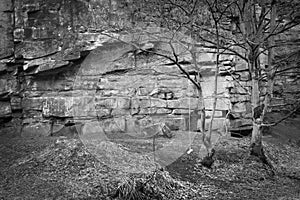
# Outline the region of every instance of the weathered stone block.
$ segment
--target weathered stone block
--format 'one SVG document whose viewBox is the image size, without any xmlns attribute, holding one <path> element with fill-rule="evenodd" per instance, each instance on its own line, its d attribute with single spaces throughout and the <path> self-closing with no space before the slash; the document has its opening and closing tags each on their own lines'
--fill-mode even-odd
<svg viewBox="0 0 300 200">
<path fill-rule="evenodd" d="M 4 118 L 11 117 L 12 111 L 11 107 L 10 102 L 6 102 L 0 101 L 0 118 Z"/>
<path fill-rule="evenodd" d="M 32 59 L 36 58 L 50 55 L 57 52 L 59 49 L 59 45 L 57 41 L 55 40 L 45 40 L 41 41 L 25 41 L 21 43 L 16 45 L 15 53 L 16 57 L 23 57 L 27 59 Z"/>
<path fill-rule="evenodd" d="M 24 29 L 22 28 L 18 28 L 14 29 L 13 36 L 14 34 L 14 41 L 17 42 L 23 41 L 24 37 Z"/>
<path fill-rule="evenodd" d="M 57 117 L 66 117 L 67 112 L 66 101 L 65 99 L 58 97 L 56 98 L 48 98 L 44 101 L 42 106 L 43 114 L 46 117 L 56 116 Z"/>
<path fill-rule="evenodd" d="M 44 98 L 38 97 L 34 97 L 36 98 L 23 98 L 22 102 L 22 106 L 25 111 L 28 110 L 37 110 L 42 111 L 43 106 Z"/>
<path fill-rule="evenodd" d="M 232 94 L 231 96 L 230 94 L 230 99 L 231 103 L 243 102 L 250 101 L 251 99 L 249 95 Z"/>
<path fill-rule="evenodd" d="M 63 52 L 63 60 L 65 60 L 70 61 L 79 59 L 81 56 L 80 51 L 72 48 L 67 48 L 69 49 L 65 49 Z"/>
<path fill-rule="evenodd" d="M 44 63 L 39 66 L 35 72 L 35 73 L 39 73 L 48 71 L 57 69 L 64 66 L 68 65 L 70 63 L 67 61 L 51 60 L 49 61 Z"/>
<path fill-rule="evenodd" d="M 114 116 L 123 116 L 130 115 L 130 110 L 128 109 L 116 108 L 118 109 L 112 109 L 111 115 Z"/>
<path fill-rule="evenodd" d="M 155 107 L 160 108 L 166 108 L 167 106 L 167 102 L 164 100 L 156 98 L 146 97 L 138 97 L 136 98 L 132 98 L 131 103 L 131 108 L 138 108 L 136 107 L 143 108 Z"/>
<path fill-rule="evenodd" d="M 10 0 L 1 0 L 0 3 L 0 12 L 7 11 L 12 11 L 13 10 L 12 1 Z"/>
<path fill-rule="evenodd" d="M 224 118 L 214 118 L 212 126 L 212 130 L 224 130 L 225 122 L 226 119 Z M 205 124 L 206 130 L 208 130 L 210 122 L 210 120 L 206 120 Z"/>
<path fill-rule="evenodd" d="M 237 78 L 241 81 L 249 81 L 250 79 L 250 74 L 247 70 L 246 72 L 242 72 L 238 73 L 239 77 Z"/>
<path fill-rule="evenodd" d="M 240 82 L 235 81 L 234 83 L 236 87 L 237 86 L 241 87 L 242 86 L 248 88 L 250 87 L 251 89 L 252 85 L 252 81 L 238 81 Z"/>
<path fill-rule="evenodd" d="M 82 118 L 88 118 L 93 117 L 91 118 L 96 118 L 97 116 L 94 97 L 92 96 L 83 96 L 79 97 L 74 97 L 70 99 L 67 101 L 67 105 L 66 107 L 68 108 L 66 114 L 66 116 L 72 116 Z"/>
<path fill-rule="evenodd" d="M 164 108 L 150 107 L 152 108 L 148 107 L 150 108 L 142 108 L 139 110 L 139 114 L 141 115 L 154 114 L 169 114 L 173 112 L 171 111 L 173 110 Z"/>
<path fill-rule="evenodd" d="M 114 98 L 102 98 L 96 97 L 95 100 L 95 106 L 104 108 L 116 108 L 116 99 Z"/>
<path fill-rule="evenodd" d="M 113 62 L 115 60 L 117 60 L 124 56 L 124 55 L 132 50 L 132 46 L 121 42 L 117 42 L 113 43 L 109 43 L 105 46 L 99 47 L 89 54 L 85 60 L 82 64 L 87 67 L 82 70 L 82 74 L 86 75 L 99 74 L 105 74 L 109 73 L 111 74 L 115 73 L 117 74 L 125 70 L 131 69 L 134 66 L 126 65 L 120 65 Z"/>
<path fill-rule="evenodd" d="M 227 98 L 219 98 L 217 99 L 216 110 L 229 110 L 231 103 L 229 99 Z M 212 98 L 206 98 L 205 100 L 204 98 L 205 109 L 208 110 L 213 110 L 213 105 L 214 99 Z"/>
<path fill-rule="evenodd" d="M 251 119 L 252 117 L 252 113 L 250 112 L 232 112 L 230 113 L 233 118 L 236 119 Z"/>
<path fill-rule="evenodd" d="M 240 103 L 236 103 L 232 105 L 232 112 L 239 113 L 244 113 L 251 112 L 251 105 L 248 101 L 248 103 L 246 102 L 238 102 Z"/>
<path fill-rule="evenodd" d="M 186 129 L 184 130 L 189 131 L 196 131 L 201 127 L 198 127 L 198 122 L 200 118 L 200 114 L 196 111 L 194 111 L 190 113 L 189 116 L 185 116 L 185 123 Z"/>
<path fill-rule="evenodd" d="M 20 97 L 13 97 L 15 96 L 11 97 L 10 101 L 11 105 L 11 109 L 14 110 L 21 110 L 22 108 L 22 98 Z"/>
<path fill-rule="evenodd" d="M 199 99 L 198 98 L 194 98 L 190 97 L 192 98 L 184 98 L 176 100 L 168 100 L 167 102 L 167 106 L 168 108 L 177 109 L 195 109 L 199 107 L 200 107 L 201 103 Z"/>
<path fill-rule="evenodd" d="M 192 110 L 186 109 L 174 109 L 172 113 L 172 114 L 177 115 L 188 115 L 191 111 L 192 113 Z"/>
<path fill-rule="evenodd" d="M 96 106 L 96 112 L 95 110 L 97 118 L 110 118 L 112 113 L 112 109 L 106 108 L 97 108 Z"/>
<path fill-rule="evenodd" d="M 183 89 L 184 88 L 188 88 L 188 86 L 189 82 L 186 79 L 182 78 L 174 79 L 169 76 L 164 76 L 166 77 L 162 77 L 162 78 L 157 80 L 159 83 L 159 87 L 162 88 L 168 88 L 166 89 L 175 88 L 179 88 Z"/>
<path fill-rule="evenodd" d="M 7 79 L 0 79 L 0 94 L 3 93 L 7 92 L 7 86 L 8 82 Z"/>
<path fill-rule="evenodd" d="M 244 71 L 248 70 L 248 66 L 246 62 L 238 62 L 237 64 L 236 62 L 235 69 L 236 72 Z"/>
<path fill-rule="evenodd" d="M 271 106 L 282 105 L 284 105 L 285 101 L 285 99 L 281 98 L 272 98 L 271 101 Z"/>
<path fill-rule="evenodd" d="M 251 91 L 249 87 L 243 87 L 235 85 L 235 87 L 231 88 L 230 87 L 229 93 L 232 94 L 243 94 L 245 95 L 250 94 Z"/>
<path fill-rule="evenodd" d="M 215 113 L 214 117 L 218 118 L 223 117 L 227 116 L 226 115 L 225 113 L 227 112 L 224 111 L 220 111 L 216 110 Z M 207 117 L 211 117 L 212 116 L 212 112 L 214 111 L 205 111 L 206 118 Z"/>
<path fill-rule="evenodd" d="M 206 77 L 203 77 L 203 82 L 201 82 L 202 90 L 204 98 L 205 97 L 212 96 L 214 91 L 215 85 L 214 81 L 214 76 L 210 76 Z M 219 77 L 217 87 L 218 93 L 225 93 L 227 92 L 226 87 L 226 85 L 228 81 L 226 81 L 225 77 Z"/>
<path fill-rule="evenodd" d="M 0 59 L 8 57 L 13 55 L 14 46 L 13 42 L 13 38 L 11 33 L 12 29 L 12 13 L 10 12 L 4 12 L 9 10 L 10 10 L 11 2 L 10 0 L 4 1 L 2 0 L 0 3 L 0 30 L 1 34 L 0 41 Z"/>
<path fill-rule="evenodd" d="M 166 117 L 157 121 L 162 121 L 172 130 L 186 130 L 187 127 L 185 118 L 183 117 Z"/>
<path fill-rule="evenodd" d="M 228 65 L 223 65 L 225 66 L 221 66 L 219 70 L 219 75 L 222 76 L 227 76 L 232 73 L 234 72 L 234 70 L 232 66 Z"/>
<path fill-rule="evenodd" d="M 108 98 L 96 97 L 95 100 L 95 105 L 99 107 L 107 108 L 120 109 L 129 109 L 131 104 L 131 102 L 130 98 L 126 97 L 116 97 Z"/>
<path fill-rule="evenodd" d="M 0 63 L 0 74 L 1 74 L 7 71 L 7 67 L 5 63 Z"/>
</svg>

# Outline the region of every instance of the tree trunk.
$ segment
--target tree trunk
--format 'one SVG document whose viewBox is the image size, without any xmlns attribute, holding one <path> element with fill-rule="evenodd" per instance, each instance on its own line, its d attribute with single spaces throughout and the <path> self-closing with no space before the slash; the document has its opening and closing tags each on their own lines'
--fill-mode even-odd
<svg viewBox="0 0 300 200">
<path fill-rule="evenodd" d="M 259 157 L 263 156 L 262 136 L 261 123 L 261 119 L 260 117 L 262 113 L 262 108 L 261 110 L 259 99 L 260 101 L 259 88 L 259 82 L 255 73 L 252 73 L 252 81 L 251 100 L 252 112 L 253 120 L 252 125 L 253 123 L 253 128 L 252 133 L 250 149 L 251 147 L 251 155 L 259 156 Z"/>
<path fill-rule="evenodd" d="M 251 155 L 257 156 L 259 157 L 263 157 L 264 155 L 263 151 L 262 138 L 262 132 L 260 124 L 258 123 L 254 120 L 253 123 L 253 127 L 251 141 L 251 146 L 250 144 L 251 151 Z"/>
</svg>

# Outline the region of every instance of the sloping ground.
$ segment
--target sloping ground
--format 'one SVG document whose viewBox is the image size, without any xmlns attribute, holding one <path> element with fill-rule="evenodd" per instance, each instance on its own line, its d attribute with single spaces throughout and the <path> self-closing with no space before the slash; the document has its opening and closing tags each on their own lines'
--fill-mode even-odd
<svg viewBox="0 0 300 200">
<path fill-rule="evenodd" d="M 179 178 L 181 180 L 192 182 L 196 188 L 206 185 L 208 187 L 207 194 L 207 199 L 300 199 L 300 149 L 296 147 L 284 145 L 279 146 L 271 143 L 265 143 L 267 154 L 278 171 L 274 176 L 271 170 L 266 166 L 260 162 L 257 158 L 249 156 L 248 152 L 248 148 L 250 140 L 246 139 L 222 139 L 216 147 L 216 160 L 214 164 L 213 169 L 209 170 L 201 166 L 200 160 L 190 155 L 185 155 L 175 163 L 167 168 L 171 172 L 171 176 Z"/>
<path fill-rule="evenodd" d="M 137 168 L 137 173 L 129 173 L 123 170 L 125 163 L 119 163 L 118 168 L 112 168 L 106 165 L 104 156 L 102 160 L 92 154 L 88 150 L 78 138 L 67 139 L 63 138 L 43 138 L 27 139 L 2 135 L 0 139 L 0 153 L 1 159 L 0 172 L 0 199 L 111 199 L 117 188 L 121 183 L 137 180 L 134 184 L 145 183 L 143 190 L 139 191 L 144 199 L 270 199 L 293 200 L 300 199 L 300 178 L 299 174 L 300 158 L 300 149 L 296 146 L 286 144 L 282 146 L 266 143 L 267 154 L 279 171 L 274 177 L 270 170 L 257 159 L 248 156 L 249 139 L 220 139 L 216 147 L 215 164 L 211 170 L 202 167 L 196 153 L 200 150 L 200 137 L 196 137 L 193 146 L 194 152 L 182 155 L 177 161 L 170 165 L 163 171 L 159 170 L 154 174 L 147 169 L 153 169 L 153 159 L 140 161 L 141 157 L 127 157 L 129 165 L 136 163 L 143 163 L 144 169 Z M 127 155 L 128 148 L 123 146 L 121 141 L 118 145 L 110 141 L 105 147 L 110 146 L 105 152 L 114 155 Z M 152 148 L 151 142 L 145 142 L 145 148 Z"/>
<path fill-rule="evenodd" d="M 280 143 L 284 143 L 293 142 L 300 146 L 300 115 L 296 115 L 292 118 L 289 118 L 279 124 L 275 126 L 270 128 L 269 132 L 269 136 L 270 137 L 265 140 L 271 141 L 276 143 L 276 142 L 280 141 Z M 273 114 L 270 118 L 271 121 L 275 121 L 284 117 L 285 116 L 279 113 L 273 113 Z"/>
</svg>

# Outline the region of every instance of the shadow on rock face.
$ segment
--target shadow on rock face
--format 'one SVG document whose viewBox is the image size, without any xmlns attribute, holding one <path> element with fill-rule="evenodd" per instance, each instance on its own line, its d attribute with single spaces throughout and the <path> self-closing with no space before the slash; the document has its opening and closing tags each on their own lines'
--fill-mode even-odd
<svg viewBox="0 0 300 200">
<path fill-rule="evenodd" d="M 82 125 L 76 125 L 66 126 L 66 125 L 64 126 L 59 130 L 52 133 L 51 136 L 58 137 L 62 137 L 73 138 L 78 137 Z"/>
</svg>

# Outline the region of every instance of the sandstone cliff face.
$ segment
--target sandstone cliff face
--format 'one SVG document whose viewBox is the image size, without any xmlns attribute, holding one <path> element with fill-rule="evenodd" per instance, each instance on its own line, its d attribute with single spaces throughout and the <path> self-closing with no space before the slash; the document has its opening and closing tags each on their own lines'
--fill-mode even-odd
<svg viewBox="0 0 300 200">
<path fill-rule="evenodd" d="M 114 26 L 120 28 L 129 24 L 127 11 L 121 8 L 119 1 L 111 1 L 53 0 L 49 1 L 41 0 L 0 0 L 0 30 L 4 33 L 0 40 L 0 118 L 1 124 L 10 121 L 14 123 L 6 123 L 5 126 L 10 126 L 16 122 L 23 124 L 23 133 L 48 135 L 52 132 L 56 132 L 66 125 L 72 125 L 89 121 L 97 121 L 108 130 L 123 131 L 134 129 L 137 124 L 164 122 L 172 129 L 187 130 L 190 111 L 196 108 L 200 102 L 204 101 L 208 117 L 211 113 L 213 100 L 213 76 L 215 69 L 215 55 L 204 51 L 199 55 L 198 63 L 202 77 L 203 98 L 198 99 L 194 86 L 182 75 L 176 66 L 156 55 L 146 54 L 135 52 L 132 46 L 113 39 L 106 35 L 101 34 L 105 29 L 108 34 Z M 215 128 L 222 127 L 226 114 L 230 110 L 233 117 L 230 125 L 232 129 L 251 128 L 251 111 L 249 94 L 251 87 L 247 66 L 235 58 L 223 56 L 218 87 L 219 98 L 217 106 Z M 193 77 L 195 73 L 190 56 L 184 54 L 179 58 L 185 62 L 184 67 Z M 158 41 L 154 42 L 148 38 L 142 43 L 151 47 L 159 45 L 161 49 L 168 48 Z M 197 129 L 195 124 L 192 129 Z M 241 80 L 237 84 L 236 79 Z"/>
<path fill-rule="evenodd" d="M 47 135 L 60 129 L 66 124 L 97 120 L 110 130 L 118 129 L 122 131 L 134 128 L 137 124 L 161 122 L 163 121 L 173 129 L 187 130 L 187 115 L 200 104 L 195 89 L 179 71 L 175 65 L 167 65 L 169 61 L 163 61 L 159 58 L 152 55 L 132 55 L 132 46 L 113 41 L 97 32 L 107 30 L 111 27 L 119 27 L 129 22 L 126 13 L 121 10 L 117 2 L 99 1 L 64 1 L 20 0 L 11 2 L 2 0 L 1 5 L 3 16 L 1 22 L 5 35 L 1 40 L 1 95 L 1 102 L 0 116 L 1 120 L 22 119 L 23 132 L 27 134 L 33 133 Z M 205 63 L 211 63 L 205 70 L 210 75 L 203 78 L 203 85 L 207 110 L 212 110 L 212 77 L 214 65 L 212 59 L 214 55 L 206 55 Z M 230 104 L 228 100 L 223 103 L 218 104 L 218 117 L 224 118 Z M 220 84 L 221 92 L 226 95 L 225 84 Z"/>
</svg>

